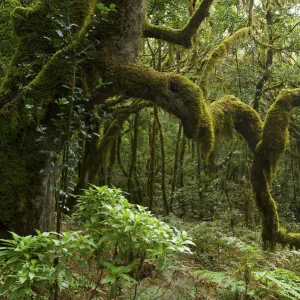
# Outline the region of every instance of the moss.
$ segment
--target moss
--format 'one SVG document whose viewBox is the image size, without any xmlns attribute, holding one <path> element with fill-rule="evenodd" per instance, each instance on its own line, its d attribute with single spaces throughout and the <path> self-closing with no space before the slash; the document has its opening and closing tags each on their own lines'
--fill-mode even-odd
<svg viewBox="0 0 300 300">
<path fill-rule="evenodd" d="M 0 14 L 0 33 L 1 49 L 1 53 L 0 76 L 0 84 L 5 74 L 6 70 L 9 64 L 10 59 L 14 52 L 15 48 L 15 38 L 13 34 L 13 30 L 12 25 L 10 21 L 10 14 L 14 8 L 20 5 L 19 0 L 8 0 L 4 2 L 6 3 L 1 3 Z"/>
<path fill-rule="evenodd" d="M 206 97 L 208 82 L 208 77 L 218 61 L 226 55 L 227 55 L 233 45 L 236 41 L 241 40 L 248 38 L 252 36 L 252 31 L 251 27 L 246 27 L 240 29 L 233 34 L 229 37 L 227 38 L 212 51 L 208 57 L 203 60 L 198 74 L 201 79 L 200 78 L 201 86 L 201 87 L 204 92 Z"/>
<path fill-rule="evenodd" d="M 288 233 L 285 228 L 281 228 L 278 230 L 277 237 L 277 241 L 284 247 L 287 245 L 289 245 L 290 249 L 296 248 L 294 249 L 299 250 L 300 250 L 300 233 Z"/>
<path fill-rule="evenodd" d="M 16 227 L 15 221 L 16 217 L 22 213 L 25 205 L 26 197 L 25 191 L 24 187 L 29 187 L 28 176 L 26 172 L 25 164 L 24 160 L 16 159 L 17 155 L 16 150 L 12 147 L 8 147 L 6 151 L 1 151 L 0 158 L 0 163 L 1 167 L 0 174 L 1 178 L 0 185 L 0 207 L 1 215 L 0 219 L 2 224 L 3 224 L 8 228 L 12 229 Z M 24 192 L 24 198 L 20 200 L 20 194 L 21 196 Z M 16 194 L 19 194 L 18 198 L 16 200 Z"/>
<path fill-rule="evenodd" d="M 221 143 L 223 139 L 227 139 L 232 137 L 234 129 L 243 136 L 249 145 L 253 152 L 261 137 L 262 127 L 262 123 L 259 116 L 256 111 L 246 104 L 242 102 L 232 95 L 228 95 L 223 98 L 219 100 L 212 103 L 209 108 L 213 117 L 214 123 L 214 127 L 216 139 L 216 146 Z"/>
<path fill-rule="evenodd" d="M 60 24 L 68 24 L 68 18 L 70 18 L 70 24 L 75 24 L 79 26 L 73 26 L 73 34 L 77 34 L 76 33 L 83 23 L 92 6 L 92 0 L 78 0 L 70 2 L 68 1 L 52 0 L 50 6 L 48 1 L 40 0 L 33 8 L 26 8 L 18 7 L 12 12 L 11 16 L 14 32 L 17 38 L 17 49 L 11 61 L 10 67 L 0 89 L 0 107 L 8 102 L 18 94 L 21 93 L 23 88 L 28 84 L 47 62 L 51 56 L 60 48 L 63 42 L 63 38 L 59 36 L 57 30 L 60 30 L 64 35 L 64 40 L 68 34 Z"/>
<path fill-rule="evenodd" d="M 150 37 L 167 41 L 173 44 L 181 45 L 187 48 L 192 47 L 192 39 L 197 31 L 200 25 L 205 19 L 205 18 L 209 16 L 209 11 L 213 1 L 211 0 L 203 0 L 184 28 L 180 29 L 174 29 L 163 26 L 158 26 L 148 23 L 146 19 L 144 31 L 144 37 Z"/>
<path fill-rule="evenodd" d="M 288 130 L 290 117 L 290 113 L 293 107 L 293 103 L 295 94 L 294 91 L 283 90 L 279 95 L 277 99 L 268 112 L 264 122 L 261 140 L 258 144 L 255 152 L 251 175 L 251 179 L 256 198 L 256 202 L 259 209 L 262 213 L 263 221 L 263 230 L 262 235 L 265 246 L 274 249 L 276 242 L 292 245 L 296 247 L 298 244 L 299 235 L 290 234 L 286 235 L 283 230 L 280 230 L 276 204 L 271 195 L 270 190 L 273 176 L 274 176 L 279 158 L 284 152 L 289 139 Z"/>
<path fill-rule="evenodd" d="M 289 134 L 288 130 L 290 117 L 290 113 L 292 108 L 290 94 L 284 90 L 279 96 L 277 100 L 271 107 L 268 112 L 264 123 L 262 137 L 261 141 L 258 146 L 258 150 L 264 157 L 264 168 L 268 183 L 270 186 L 272 178 L 275 174 L 277 163 L 281 155 L 285 152 L 286 146 L 289 140 Z"/>
<path fill-rule="evenodd" d="M 182 76 L 172 73 L 167 75 L 156 71 L 146 66 L 136 64 L 119 66 L 117 64 L 114 68 L 113 63 L 110 66 L 111 75 L 106 80 L 112 81 L 117 91 L 136 98 L 147 99 L 156 103 L 161 107 L 178 117 L 182 122 L 186 136 L 200 141 L 203 155 L 205 156 L 212 150 L 214 142 L 214 135 L 212 119 L 210 112 L 207 107 L 201 90 L 193 83 L 188 79 Z"/>
<path fill-rule="evenodd" d="M 18 134 L 18 139 L 3 143 L 1 139 L 0 148 L 0 200 L 0 222 L 11 230 L 21 233 L 33 233 L 35 228 L 39 228 L 40 209 L 44 203 L 36 203 L 37 196 L 44 192 L 41 188 L 41 183 L 44 177 L 39 171 L 45 167 L 45 156 L 39 152 L 43 149 L 48 149 L 49 145 L 38 144 L 35 142 L 37 135 L 33 127 L 30 129 Z"/>
<path fill-rule="evenodd" d="M 13 57 L 7 74 L 0 88 L 0 194 L 1 201 L 0 206 L 0 223 L 10 230 L 28 234 L 36 228 L 44 229 L 40 225 L 40 218 L 43 212 L 43 206 L 49 204 L 47 188 L 47 176 L 40 174 L 40 170 L 46 167 L 49 158 L 39 151 L 44 150 L 55 151 L 53 143 L 45 144 L 36 141 L 39 136 L 36 130 L 36 124 L 32 124 L 25 105 L 29 104 L 33 106 L 31 112 L 36 121 L 42 121 L 45 116 L 51 117 L 51 109 L 53 109 L 53 99 L 58 96 L 62 97 L 66 91 L 61 88 L 61 84 L 69 84 L 73 74 L 74 62 L 70 57 L 75 53 L 76 41 L 64 49 L 56 52 L 57 42 L 62 43 L 56 29 L 64 30 L 58 25 L 58 21 L 63 21 L 67 23 L 67 18 L 70 17 L 70 22 L 80 26 L 72 28 L 75 36 L 92 6 L 93 0 L 82 0 L 70 1 L 51 0 L 51 6 L 47 0 L 40 0 L 33 8 L 16 8 L 12 14 L 12 22 L 17 41 L 17 50 Z M 64 15 L 64 21 L 59 15 Z M 51 127 L 50 122 L 46 125 Z"/>
</svg>

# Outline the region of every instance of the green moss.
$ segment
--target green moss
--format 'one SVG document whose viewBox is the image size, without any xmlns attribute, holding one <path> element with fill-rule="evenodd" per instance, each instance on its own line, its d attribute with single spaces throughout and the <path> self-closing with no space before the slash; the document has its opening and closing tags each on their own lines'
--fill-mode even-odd
<svg viewBox="0 0 300 300">
<path fill-rule="evenodd" d="M 283 91 L 279 96 L 275 103 L 271 107 L 268 112 L 264 123 L 262 137 L 261 141 L 258 146 L 258 151 L 265 157 L 264 164 L 264 168 L 267 179 L 269 184 L 271 184 L 272 178 L 275 173 L 276 169 L 277 163 L 281 155 L 285 152 L 286 146 L 289 140 L 289 134 L 288 130 L 290 118 L 290 113 L 292 108 L 290 95 L 287 91 Z"/>
<path fill-rule="evenodd" d="M 214 128 L 216 139 L 216 147 L 224 139 L 232 138 L 234 129 L 243 136 L 249 145 L 253 152 L 261 137 L 262 127 L 262 123 L 259 116 L 255 110 L 248 105 L 239 100 L 235 97 L 231 95 L 228 95 L 223 98 L 219 100 L 212 103 L 209 108 L 213 117 L 214 123 Z"/>
<path fill-rule="evenodd" d="M 252 36 L 252 31 L 251 27 L 246 27 L 240 29 L 233 34 L 229 37 L 227 38 L 220 44 L 210 53 L 208 57 L 203 60 L 200 68 L 198 74 L 201 79 L 201 87 L 204 92 L 206 98 L 208 82 L 208 78 L 211 72 L 216 65 L 219 60 L 227 55 L 233 45 L 236 41 L 241 40 L 248 38 Z"/>
<path fill-rule="evenodd" d="M 64 31 L 58 23 L 63 20 L 67 25 L 67 17 L 71 18 L 69 22 L 80 26 L 72 28 L 72 34 L 76 35 L 92 6 L 93 0 L 80 0 L 70 1 L 51 0 L 51 6 L 48 0 L 40 0 L 33 8 L 16 8 L 11 15 L 14 31 L 17 38 L 17 49 L 11 61 L 10 67 L 0 88 L 0 200 L 0 225 L 12 230 L 27 234 L 40 227 L 39 220 L 44 205 L 48 205 L 45 194 L 47 187 L 44 182 L 48 177 L 40 174 L 40 170 L 44 169 L 47 165 L 49 158 L 39 151 L 44 150 L 54 150 L 55 145 L 36 142 L 38 134 L 28 115 L 27 103 L 33 106 L 30 112 L 36 121 L 42 121 L 49 111 L 49 106 L 57 96 L 62 97 L 66 91 L 60 84 L 71 85 L 74 65 L 74 60 L 70 58 L 77 48 L 76 40 L 62 51 L 56 49 L 61 47 L 62 40 L 56 30 Z"/>
<path fill-rule="evenodd" d="M 12 12 L 11 16 L 14 32 L 17 38 L 17 49 L 11 61 L 10 67 L 0 89 L 0 107 L 22 92 L 23 90 L 47 62 L 50 58 L 61 46 L 68 38 L 68 30 L 60 24 L 68 24 L 68 17 L 70 20 L 70 24 L 77 24 L 71 28 L 74 35 L 81 27 L 91 9 L 93 1 L 91 0 L 62 1 L 58 0 L 52 0 L 50 6 L 48 1 L 40 0 L 33 8 L 26 8 L 18 7 Z M 65 36 L 59 37 L 58 30 Z"/>
<path fill-rule="evenodd" d="M 279 229 L 279 217 L 278 217 L 276 204 L 271 195 L 270 190 L 273 176 L 274 176 L 279 158 L 284 152 L 289 139 L 288 128 L 289 127 L 290 113 L 293 107 L 295 91 L 284 90 L 279 95 L 277 99 L 268 112 L 264 122 L 261 140 L 258 144 L 255 153 L 253 162 L 251 179 L 254 191 L 256 195 L 256 202 L 258 207 L 262 213 L 263 221 L 263 230 L 262 235 L 265 246 L 266 247 L 274 248 L 277 242 L 294 246 L 299 248 L 299 235 L 291 234 L 285 234 L 284 230 Z"/>
<path fill-rule="evenodd" d="M 214 134 L 211 114 L 207 107 L 201 90 L 193 83 L 188 79 L 183 76 L 171 73 L 167 75 L 156 71 L 146 66 L 136 64 L 113 67 L 113 63 L 110 64 L 111 74 L 107 80 L 112 81 L 118 91 L 133 97 L 147 99 L 156 103 L 161 107 L 178 117 L 182 121 L 185 133 L 187 137 L 200 141 L 203 155 L 205 156 L 212 150 L 214 142 Z"/>
<path fill-rule="evenodd" d="M 277 240 L 284 248 L 287 244 L 291 249 L 295 248 L 296 250 L 300 250 L 300 233 L 288 233 L 285 228 L 280 228 L 278 231 L 277 236 Z"/>
<path fill-rule="evenodd" d="M 38 144 L 35 142 L 37 135 L 33 127 L 18 134 L 18 139 L 10 142 L 6 141 L 4 144 L 1 139 L 0 148 L 0 200 L 0 223 L 10 230 L 16 231 L 20 233 L 33 233 L 35 228 L 39 228 L 39 220 L 41 213 L 41 207 L 45 204 L 36 202 L 39 195 L 43 194 L 45 187 L 40 185 L 44 177 L 39 170 L 44 169 L 47 160 L 44 155 L 39 150 L 46 149 L 49 145 Z"/>
</svg>

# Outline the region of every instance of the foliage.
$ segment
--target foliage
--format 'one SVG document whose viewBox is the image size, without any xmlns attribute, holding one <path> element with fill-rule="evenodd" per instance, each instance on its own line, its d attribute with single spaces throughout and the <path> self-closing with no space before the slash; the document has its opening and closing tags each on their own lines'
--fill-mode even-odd
<svg viewBox="0 0 300 300">
<path fill-rule="evenodd" d="M 263 283 L 266 287 L 266 289 L 271 290 L 274 294 L 282 299 L 288 299 L 295 300 L 300 298 L 300 277 L 295 274 L 295 273 L 288 270 L 283 269 L 279 268 L 279 269 L 273 271 L 269 271 L 257 272 L 254 273 L 255 279 Z"/>
<path fill-rule="evenodd" d="M 33 297 L 47 298 L 49 294 L 56 286 L 61 290 L 82 287 L 82 284 L 86 284 L 78 274 L 72 270 L 71 265 L 75 263 L 84 269 L 89 265 L 92 258 L 96 260 L 99 268 L 107 274 L 102 281 L 102 285 L 110 285 L 110 297 L 114 298 L 119 291 L 121 287 L 131 286 L 135 281 L 133 277 L 139 280 L 141 267 L 146 259 L 156 262 L 158 268 L 162 269 L 169 254 L 177 252 L 190 254 L 189 245 L 194 245 L 186 232 L 180 232 L 155 218 L 144 207 L 131 205 L 124 197 L 119 189 L 104 187 L 91 186 L 80 199 L 77 206 L 78 211 L 76 216 L 82 223 L 84 231 L 65 232 L 61 234 L 50 232 L 41 233 L 37 230 L 37 235 L 22 237 L 12 232 L 12 240 L 1 240 L 2 246 L 0 250 L 1 263 L 0 278 L 2 285 L 0 292 L 0 297 L 9 294 L 11 299 L 29 299 Z"/>
<path fill-rule="evenodd" d="M 82 285 L 70 268 L 69 263 L 73 261 L 83 265 L 86 254 L 93 252 L 95 245 L 89 236 L 84 235 L 80 232 L 66 232 L 59 234 L 52 232 L 47 232 L 41 233 L 37 230 L 37 235 L 22 237 L 12 232 L 13 240 L 1 240 L 2 247 L 0 247 L 1 266 L 0 273 L 0 277 L 3 284 L 0 290 L 0 295 L 5 295 L 10 294 L 10 299 L 31 299 L 31 297 L 37 297 L 40 299 L 47 299 L 49 291 L 57 284 L 60 290 L 71 288 Z M 59 258 L 59 264 L 53 263 Z"/>
<path fill-rule="evenodd" d="M 97 244 L 97 256 L 101 264 L 105 266 L 109 275 L 103 279 L 103 283 L 112 283 L 112 296 L 117 292 L 118 282 L 129 283 L 134 279 L 126 274 L 130 272 L 138 279 L 140 275 L 139 271 L 145 259 L 149 259 L 155 263 L 159 269 L 163 268 L 167 255 L 175 252 L 186 253 L 191 253 L 187 245 L 194 245 L 185 231 L 181 232 L 158 220 L 145 208 L 141 206 L 130 204 L 125 198 L 120 190 L 115 188 L 101 187 L 92 186 L 78 199 L 76 216 L 85 229 L 94 239 Z M 113 249 L 113 254 L 110 263 L 102 261 L 104 254 Z"/>
</svg>

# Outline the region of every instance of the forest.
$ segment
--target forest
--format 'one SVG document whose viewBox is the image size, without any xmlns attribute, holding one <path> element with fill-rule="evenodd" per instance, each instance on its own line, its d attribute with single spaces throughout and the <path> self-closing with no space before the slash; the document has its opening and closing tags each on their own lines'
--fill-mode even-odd
<svg viewBox="0 0 300 300">
<path fill-rule="evenodd" d="M 205 300 L 300 299 L 300 113 L 300 0 L 4 0 L 0 0 L 0 299 L 60 299 Z"/>
</svg>

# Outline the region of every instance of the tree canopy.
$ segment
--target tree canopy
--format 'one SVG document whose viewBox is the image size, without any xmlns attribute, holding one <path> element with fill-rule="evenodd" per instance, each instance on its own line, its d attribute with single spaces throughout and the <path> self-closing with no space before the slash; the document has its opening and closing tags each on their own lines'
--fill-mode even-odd
<svg viewBox="0 0 300 300">
<path fill-rule="evenodd" d="M 222 1 L 204 0 L 200 1 L 90 0 L 61 1 L 55 0 L 22 1 L 8 0 L 1 3 L 0 118 L 0 232 L 15 231 L 21 234 L 31 233 L 37 228 L 43 231 L 50 230 L 54 223 L 54 211 L 58 216 L 62 210 L 72 210 L 78 194 L 91 183 L 111 183 L 109 175 L 116 159 L 128 182 L 127 186 L 132 195 L 138 184 L 138 177 L 136 171 L 139 117 L 139 112 L 154 106 L 154 122 L 149 129 L 150 149 L 151 154 L 148 162 L 149 178 L 146 204 L 152 207 L 155 172 L 155 148 L 158 131 L 160 145 L 162 182 L 161 187 L 165 213 L 170 213 L 177 178 L 171 180 L 172 192 L 168 200 L 165 184 L 165 149 L 162 125 L 159 118 L 159 108 L 182 121 L 177 135 L 181 137 L 181 129 L 197 148 L 199 169 L 201 163 L 208 171 L 222 142 L 237 133 L 243 137 L 252 153 L 251 181 L 257 206 L 262 216 L 262 236 L 265 248 L 275 248 L 276 242 L 300 249 L 300 234 L 289 233 L 280 226 L 276 202 L 272 195 L 272 183 L 279 159 L 286 149 L 290 134 L 297 136 L 297 117 L 291 118 L 294 108 L 300 105 L 300 95 L 298 74 L 299 26 L 299 1 Z M 120 158 L 122 131 L 128 120 L 132 120 L 131 159 L 128 170 L 123 167 Z M 177 157 L 174 167 L 174 174 L 178 169 Z M 177 146 L 178 155 L 184 156 L 184 149 L 180 154 Z"/>
</svg>

